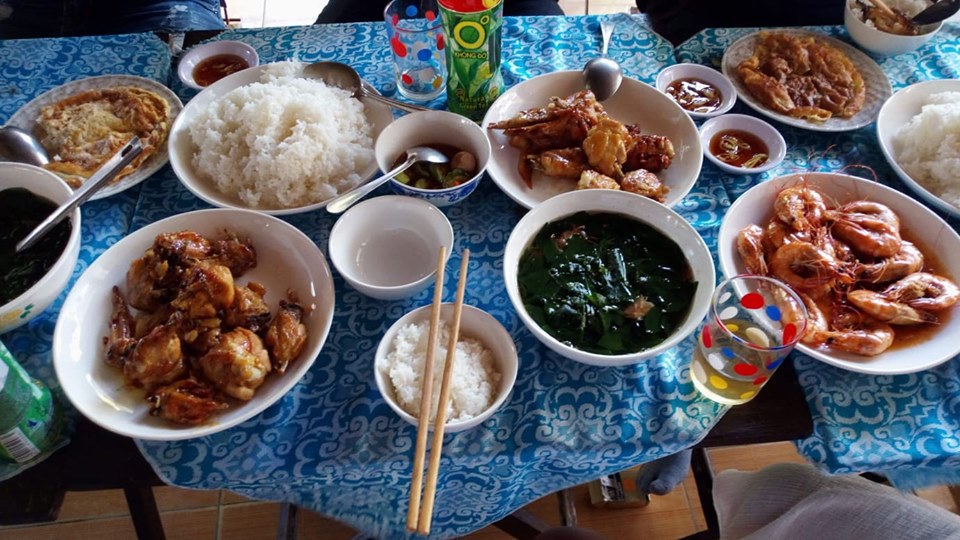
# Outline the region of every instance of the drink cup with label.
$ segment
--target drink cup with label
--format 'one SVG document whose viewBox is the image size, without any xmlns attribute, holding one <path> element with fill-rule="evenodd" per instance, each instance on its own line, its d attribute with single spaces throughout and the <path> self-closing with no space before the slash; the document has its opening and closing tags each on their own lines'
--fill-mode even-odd
<svg viewBox="0 0 960 540">
<path fill-rule="evenodd" d="M 709 314 L 698 336 L 698 346 L 691 364 L 691 374 L 695 387 L 707 397 L 720 403 L 732 405 L 744 403 L 752 399 L 784 361 L 806 329 L 806 312 L 803 303 L 793 290 L 783 283 L 767 277 L 743 275 L 724 280 L 715 290 Z"/>
<path fill-rule="evenodd" d="M 22 465 L 38 461 L 63 444 L 61 434 L 63 422 L 60 409 L 47 387 L 32 379 L 19 363 L 13 357 L 1 342 L 0 344 L 0 479 L 9 472 L 5 465 L 16 464 Z"/>
<path fill-rule="evenodd" d="M 501 60 L 502 0 L 438 0 L 446 40 L 447 96 L 449 110 L 475 120 L 481 120 L 489 107 L 503 91 L 504 83 L 500 68 Z"/>
</svg>

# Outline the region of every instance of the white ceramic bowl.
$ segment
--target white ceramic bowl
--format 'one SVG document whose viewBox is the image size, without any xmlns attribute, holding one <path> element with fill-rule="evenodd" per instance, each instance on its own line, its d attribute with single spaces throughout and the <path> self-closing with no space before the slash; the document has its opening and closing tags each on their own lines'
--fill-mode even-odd
<svg viewBox="0 0 960 540">
<path fill-rule="evenodd" d="M 195 46 L 185 52 L 178 63 L 177 74 L 180 80 L 187 86 L 202 91 L 205 87 L 197 83 L 193 77 L 193 72 L 197 65 L 209 58 L 219 55 L 234 55 L 243 59 L 249 67 L 256 67 L 260 61 L 256 50 L 251 45 L 238 41 L 222 40 L 209 42 Z"/>
<path fill-rule="evenodd" d="M 955 217 L 960 218 L 960 208 L 956 207 L 929 191 L 909 175 L 896 161 L 893 146 L 893 140 L 898 131 L 916 115 L 921 112 L 923 103 L 930 95 L 943 92 L 960 92 L 960 79 L 946 79 L 916 83 L 895 93 L 884 105 L 879 114 L 876 125 L 878 139 L 884 156 L 889 164 L 906 185 L 910 188 L 926 202 L 934 207 Z"/>
<path fill-rule="evenodd" d="M 452 228 L 446 216 L 432 204 L 422 200 L 400 196 L 382 196 L 357 203 L 341 216 L 330 231 L 328 253 L 335 268 L 352 287 L 366 296 L 386 300 L 394 300 L 412 296 L 430 285 L 436 277 L 437 257 L 441 246 L 445 246 L 447 259 L 452 252 L 454 237 Z"/>
<path fill-rule="evenodd" d="M 46 309 L 60 294 L 69 282 L 77 262 L 81 240 L 81 211 L 77 207 L 69 216 L 71 231 L 66 245 L 58 258 L 43 277 L 21 294 L 0 307 L 0 334 L 24 325 Z M 9 162 L 0 162 L 0 191 L 15 188 L 23 188 L 58 205 L 67 201 L 73 194 L 72 189 L 55 174 L 35 166 Z"/>
<path fill-rule="evenodd" d="M 852 11 L 853 0 L 846 0 L 844 15 L 845 26 L 851 38 L 862 48 L 874 54 L 889 56 L 903 54 L 917 49 L 926 43 L 941 29 L 943 22 L 920 27 L 922 33 L 916 36 L 906 36 L 888 33 L 868 25 Z"/>
<path fill-rule="evenodd" d="M 717 249 L 720 266 L 724 275 L 728 277 L 747 272 L 735 247 L 737 233 L 748 224 L 764 225 L 773 217 L 773 202 L 781 190 L 802 181 L 824 194 L 826 200 L 838 205 L 857 200 L 869 200 L 887 205 L 899 216 L 903 233 L 927 255 L 936 257 L 948 276 L 957 279 L 960 275 L 960 236 L 946 223 L 934 213 L 907 195 L 878 183 L 847 175 L 832 173 L 806 173 L 783 176 L 768 180 L 755 186 L 736 199 L 724 218 L 719 231 Z M 953 306 L 951 317 L 941 317 L 946 320 L 933 338 L 908 346 L 894 348 L 874 357 L 867 357 L 827 348 L 812 348 L 801 343 L 796 346 L 798 350 L 823 362 L 851 371 L 876 375 L 889 375 L 918 372 L 931 368 L 960 354 L 960 305 Z"/>
<path fill-rule="evenodd" d="M 720 72 L 707 66 L 690 63 L 681 63 L 666 67 L 658 75 L 655 83 L 657 89 L 665 94 L 670 84 L 679 79 L 694 78 L 704 81 L 719 89 L 722 98 L 720 106 L 717 110 L 707 113 L 684 110 L 690 116 L 697 119 L 711 118 L 726 113 L 735 105 L 737 97 L 736 90 L 728 78 Z"/>
<path fill-rule="evenodd" d="M 460 336 L 472 338 L 483 344 L 495 357 L 495 364 L 501 376 L 496 394 L 491 405 L 480 414 L 467 420 L 453 421 L 448 420 L 444 427 L 445 432 L 459 432 L 479 425 L 490 417 L 507 399 L 514 385 L 518 369 L 518 356 L 512 337 L 499 321 L 481 309 L 464 304 L 461 315 Z M 396 400 L 396 392 L 387 372 L 387 356 L 393 349 L 393 342 L 398 332 L 405 326 L 422 322 L 429 324 L 432 305 L 426 305 L 407 313 L 393 324 L 383 336 L 376 352 L 374 369 L 376 384 L 380 393 L 389 406 L 403 419 L 413 425 L 418 425 L 417 417 L 408 413 L 400 407 Z M 442 305 L 441 320 L 450 323 L 453 313 L 453 304 L 447 303 Z M 442 370 L 435 369 L 434 377 L 442 377 Z"/>
<path fill-rule="evenodd" d="M 488 110 L 481 125 L 485 127 L 493 151 L 488 170 L 489 175 L 503 192 L 520 205 L 531 208 L 558 194 L 575 190 L 577 180 L 552 178 L 535 171 L 532 178 L 533 188 L 528 187 L 518 172 L 519 149 L 510 145 L 502 130 L 486 129 L 490 124 L 511 118 L 527 109 L 545 107 L 553 96 L 565 97 L 584 90 L 582 71 L 560 71 L 538 76 L 515 85 L 500 96 Z M 656 174 L 669 189 L 663 204 L 669 207 L 676 206 L 692 189 L 700 174 L 703 158 L 696 126 L 693 121 L 677 103 L 651 86 L 630 77 L 625 77 L 616 94 L 601 104 L 609 115 L 622 123 L 639 125 L 644 133 L 666 136 L 671 140 L 676 154 L 670 167 Z"/>
<path fill-rule="evenodd" d="M 477 187 L 489 161 L 491 152 L 490 144 L 483 129 L 472 121 L 460 115 L 444 111 L 424 111 L 408 114 L 396 120 L 385 128 L 377 139 L 375 146 L 376 159 L 381 171 L 387 171 L 393 168 L 396 161 L 411 147 L 442 143 L 470 152 L 476 157 L 477 168 L 472 177 L 461 185 L 439 190 L 423 189 L 404 184 L 394 179 L 390 180 L 391 187 L 395 193 L 418 198 L 428 201 L 438 207 L 445 207 L 461 201 L 471 194 Z"/>
<path fill-rule="evenodd" d="M 212 209 L 184 213 L 153 223 L 130 234 L 115 244 L 94 261 L 79 278 L 62 307 L 53 338 L 53 364 L 64 393 L 81 413 L 103 428 L 128 437 L 151 440 L 177 440 L 209 435 L 229 428 L 258 414 L 278 400 L 304 377 L 320 352 L 331 326 L 335 302 L 333 280 L 323 254 L 310 238 L 288 223 L 264 214 L 236 209 Z M 309 312 L 304 321 L 309 337 L 301 354 L 282 374 L 271 373 L 249 402 L 231 401 L 229 408 L 216 414 L 209 422 L 195 426 L 178 425 L 150 415 L 144 392 L 125 384 L 121 371 L 104 363 L 103 337 L 108 335 L 111 311 L 111 288 L 116 285 L 125 292 L 126 273 L 132 261 L 142 256 L 159 233 L 191 230 L 214 238 L 226 230 L 250 239 L 257 253 L 259 264 L 239 278 L 242 284 L 252 280 L 266 287 L 265 301 L 274 311 L 289 287 L 293 289 Z"/>
<path fill-rule="evenodd" d="M 667 351 L 697 329 L 708 311 L 715 283 L 713 259 L 704 241 L 692 226 L 677 213 L 650 199 L 627 192 L 598 189 L 591 189 L 572 192 L 556 196 L 538 205 L 524 216 L 513 229 L 506 246 L 504 257 L 504 278 L 509 298 L 524 324 L 547 347 L 564 357 L 587 364 L 599 366 L 620 366 L 634 364 Z M 582 211 L 619 214 L 647 224 L 674 241 L 684 253 L 698 286 L 691 306 L 685 319 L 670 336 L 657 346 L 637 353 L 612 356 L 583 351 L 562 343 L 542 329 L 526 311 L 520 294 L 517 276 L 520 257 L 544 225 Z"/>
<path fill-rule="evenodd" d="M 213 180 L 200 173 L 193 165 L 193 157 L 196 149 L 188 128 L 202 112 L 230 91 L 259 81 L 271 64 L 265 64 L 227 76 L 209 86 L 189 101 L 172 125 L 168 140 L 171 167 L 183 185 L 196 196 L 212 205 L 225 208 L 250 209 L 273 215 L 285 215 L 305 212 L 323 208 L 329 199 L 294 208 L 266 207 L 252 208 L 235 193 L 225 193 L 220 191 Z M 372 127 L 371 135 L 375 140 L 380 133 L 393 119 L 392 111 L 389 107 L 373 100 L 362 98 L 367 119 Z M 360 183 L 364 183 L 375 175 L 378 169 L 374 159 L 362 170 L 356 171 L 360 178 Z M 364 83 L 366 89 L 371 92 L 377 92 L 369 83 Z"/>
<path fill-rule="evenodd" d="M 700 128 L 701 145 L 704 153 L 708 160 L 725 172 L 747 175 L 758 174 L 771 169 L 781 163 L 786 153 L 786 142 L 780 133 L 770 124 L 752 116 L 736 114 L 729 114 L 707 120 Z M 761 139 L 768 148 L 768 160 L 759 167 L 749 168 L 734 166 L 722 161 L 712 154 L 710 150 L 711 139 L 718 133 L 730 129 L 745 131 L 755 135 Z"/>
</svg>

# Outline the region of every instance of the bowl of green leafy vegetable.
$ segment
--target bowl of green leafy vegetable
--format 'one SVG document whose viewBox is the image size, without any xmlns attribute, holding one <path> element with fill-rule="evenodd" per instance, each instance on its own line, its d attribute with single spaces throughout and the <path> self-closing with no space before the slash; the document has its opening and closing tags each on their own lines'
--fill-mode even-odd
<svg viewBox="0 0 960 540">
<path fill-rule="evenodd" d="M 693 227 L 677 213 L 650 199 L 627 192 L 594 189 L 568 192 L 538 204 L 518 222 L 507 243 L 504 258 L 504 274 L 508 295 L 526 327 L 548 348 L 569 359 L 597 366 L 617 366 L 633 364 L 668 350 L 695 331 L 707 313 L 715 281 L 714 263 L 706 244 Z"/>
</svg>

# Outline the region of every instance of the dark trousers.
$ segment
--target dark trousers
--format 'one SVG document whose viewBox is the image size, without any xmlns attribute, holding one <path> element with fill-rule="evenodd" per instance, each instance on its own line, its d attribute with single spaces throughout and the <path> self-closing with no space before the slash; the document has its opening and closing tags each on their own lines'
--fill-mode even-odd
<svg viewBox="0 0 960 540">
<path fill-rule="evenodd" d="M 315 24 L 378 21 L 384 21 L 384 10 L 388 2 L 387 0 L 330 0 L 317 19 Z M 508 16 L 531 15 L 560 15 L 564 14 L 556 0 L 504 0 L 504 15 Z"/>
</svg>

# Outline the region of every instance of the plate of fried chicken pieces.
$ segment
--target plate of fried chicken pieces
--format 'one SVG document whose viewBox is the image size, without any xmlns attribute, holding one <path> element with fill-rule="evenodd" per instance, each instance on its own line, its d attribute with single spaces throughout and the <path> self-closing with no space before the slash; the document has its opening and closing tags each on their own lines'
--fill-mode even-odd
<svg viewBox="0 0 960 540">
<path fill-rule="evenodd" d="M 577 189 L 603 188 L 632 192 L 671 206 L 676 205 L 693 187 L 701 169 L 702 151 L 696 126 L 679 105 L 653 87 L 626 77 L 616 94 L 603 102 L 598 102 L 592 92 L 584 89 L 582 75 L 580 71 L 560 71 L 536 77 L 516 85 L 499 97 L 488 111 L 482 123 L 486 127 L 493 151 L 488 167 L 489 175 L 507 195 L 520 205 L 530 208 L 555 195 Z"/>
<path fill-rule="evenodd" d="M 62 307 L 53 338 L 53 364 L 65 394 L 80 412 L 99 425 L 118 434 L 146 440 L 176 440 L 210 435 L 252 418 L 285 395 L 305 376 L 326 340 L 333 318 L 335 286 L 324 255 L 306 235 L 284 221 L 256 212 L 232 209 L 193 211 L 157 221 L 125 237 L 97 258 L 78 279 Z"/>
</svg>

